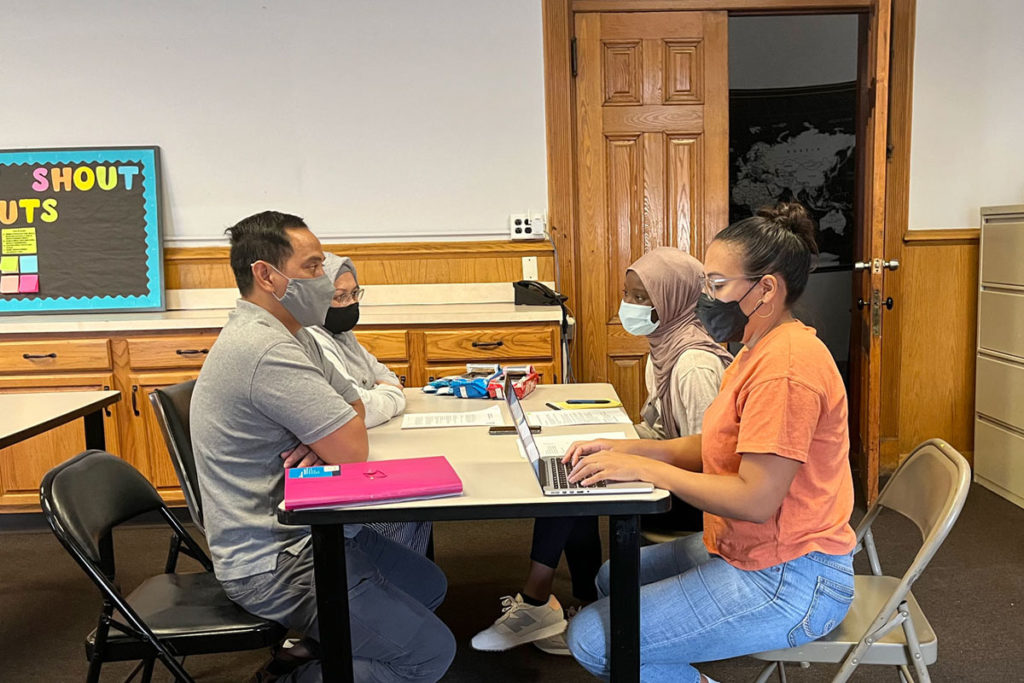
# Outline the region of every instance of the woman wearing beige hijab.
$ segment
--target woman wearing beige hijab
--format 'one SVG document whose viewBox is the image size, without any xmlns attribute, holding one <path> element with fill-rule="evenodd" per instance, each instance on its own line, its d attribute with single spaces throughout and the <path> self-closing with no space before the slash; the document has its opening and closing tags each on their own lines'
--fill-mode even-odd
<svg viewBox="0 0 1024 683">
<path fill-rule="evenodd" d="M 658 247 L 639 259 L 627 270 L 619 318 L 627 332 L 647 337 L 650 348 L 645 373 L 648 396 L 641 412 L 642 421 L 634 427 L 642 439 L 670 439 L 700 433 L 704 412 L 718 393 L 724 369 L 733 358 L 722 346 L 713 341 L 696 317 L 695 309 L 702 287 L 703 265 L 692 256 L 676 248 Z M 702 527 L 702 515 L 699 510 L 673 496 L 671 511 L 643 517 L 641 523 L 645 536 L 657 540 L 675 536 L 680 531 L 699 531 Z"/>
<path fill-rule="evenodd" d="M 650 349 L 645 375 L 648 394 L 637 430 L 641 438 L 675 438 L 700 432 L 704 413 L 718 392 L 724 369 L 733 358 L 722 346 L 713 341 L 697 319 L 695 309 L 701 290 L 702 265 L 694 257 L 676 248 L 658 247 L 636 261 L 627 271 L 619 317 L 626 331 L 636 335 L 646 336 Z"/>
</svg>

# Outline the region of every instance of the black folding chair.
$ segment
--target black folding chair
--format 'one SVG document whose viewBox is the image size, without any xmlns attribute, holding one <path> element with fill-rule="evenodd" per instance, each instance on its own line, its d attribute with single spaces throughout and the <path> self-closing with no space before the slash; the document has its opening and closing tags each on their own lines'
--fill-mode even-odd
<svg viewBox="0 0 1024 683">
<path fill-rule="evenodd" d="M 160 389 L 151 390 L 149 397 L 185 498 L 190 515 L 195 525 L 205 534 L 203 519 L 202 502 L 195 461 L 190 439 L 190 402 L 196 380 L 191 380 Z"/>
<path fill-rule="evenodd" d="M 128 463 L 101 450 L 88 450 L 50 470 L 42 480 L 40 496 L 44 514 L 56 537 L 97 586 L 104 599 L 97 627 L 86 639 L 86 651 L 90 664 L 86 681 L 97 682 L 103 662 L 141 660 L 129 680 L 141 669 L 144 681 L 150 681 L 157 658 L 174 674 L 176 681 L 193 681 L 177 658 L 191 655 L 257 649 L 273 646 L 283 638 L 286 629 L 276 623 L 253 616 L 228 599 L 214 575 L 209 558 L 162 501 L 154 487 Z M 177 574 L 171 565 L 163 573 L 148 579 L 125 597 L 116 580 L 112 529 L 120 523 L 157 511 L 189 554 L 199 560 L 205 572 Z"/>
</svg>

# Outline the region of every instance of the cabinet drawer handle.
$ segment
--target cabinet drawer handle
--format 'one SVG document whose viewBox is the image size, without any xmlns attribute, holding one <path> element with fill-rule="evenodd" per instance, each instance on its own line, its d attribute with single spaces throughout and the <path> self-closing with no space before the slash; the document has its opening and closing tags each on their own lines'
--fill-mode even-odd
<svg viewBox="0 0 1024 683">
<path fill-rule="evenodd" d="M 138 408 L 137 397 L 137 393 L 139 388 L 138 385 L 132 385 L 132 406 L 133 412 L 135 416 L 140 416 L 141 414 Z"/>
<path fill-rule="evenodd" d="M 34 354 L 24 353 L 23 358 L 27 360 L 35 360 L 48 358 L 55 359 L 57 358 L 57 354 L 54 352 L 46 354 Z"/>
<path fill-rule="evenodd" d="M 188 356 L 193 355 L 208 354 L 209 349 L 177 349 L 176 352 L 177 355 Z"/>
<path fill-rule="evenodd" d="M 487 342 L 480 342 L 476 341 L 472 342 L 472 348 L 494 348 L 503 346 L 503 340 L 497 340 L 499 341 Z"/>
</svg>

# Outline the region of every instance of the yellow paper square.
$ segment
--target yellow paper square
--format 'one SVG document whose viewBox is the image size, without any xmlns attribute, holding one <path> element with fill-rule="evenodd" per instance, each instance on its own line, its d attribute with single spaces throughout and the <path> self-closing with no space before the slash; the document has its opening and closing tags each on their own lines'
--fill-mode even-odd
<svg viewBox="0 0 1024 683">
<path fill-rule="evenodd" d="M 9 273 L 14 273 L 19 272 L 19 258 L 16 256 L 2 256 L 0 259 L 0 272 Z"/>
<path fill-rule="evenodd" d="M 35 228 L 27 227 L 29 228 L 15 228 L 2 230 L 2 245 L 0 245 L 0 249 L 4 255 L 17 254 L 33 254 L 37 252 L 36 239 L 36 232 Z"/>
</svg>

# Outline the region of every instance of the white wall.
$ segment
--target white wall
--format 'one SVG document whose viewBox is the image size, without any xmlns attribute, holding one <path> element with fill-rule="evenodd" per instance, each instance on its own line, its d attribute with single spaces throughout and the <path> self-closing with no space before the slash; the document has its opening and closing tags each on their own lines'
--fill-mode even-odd
<svg viewBox="0 0 1024 683">
<path fill-rule="evenodd" d="M 960 0 L 928 0 L 917 3 L 912 132 L 909 225 L 911 229 L 959 228 L 978 227 L 981 206 L 1024 203 L 1024 38 L 1020 32 L 1024 21 L 1024 3 L 1019 0 L 981 0 L 973 3 Z"/>
<path fill-rule="evenodd" d="M 51 1 L 24 4 L 3 14 L 0 64 L 5 100 L 0 131 L 0 148 L 103 146 L 153 144 L 162 147 L 165 234 L 170 244 L 221 242 L 224 228 L 255 211 L 271 207 L 303 215 L 319 236 L 342 241 L 507 237 L 508 213 L 546 209 L 546 169 L 540 0 L 483 3 L 476 0 L 289 0 Z"/>
<path fill-rule="evenodd" d="M 729 67 L 730 89 L 748 89 L 798 87 L 854 81 L 857 76 L 857 54 L 858 20 L 855 14 L 842 15 L 729 17 Z M 815 55 L 812 60 L 806 55 Z"/>
</svg>

